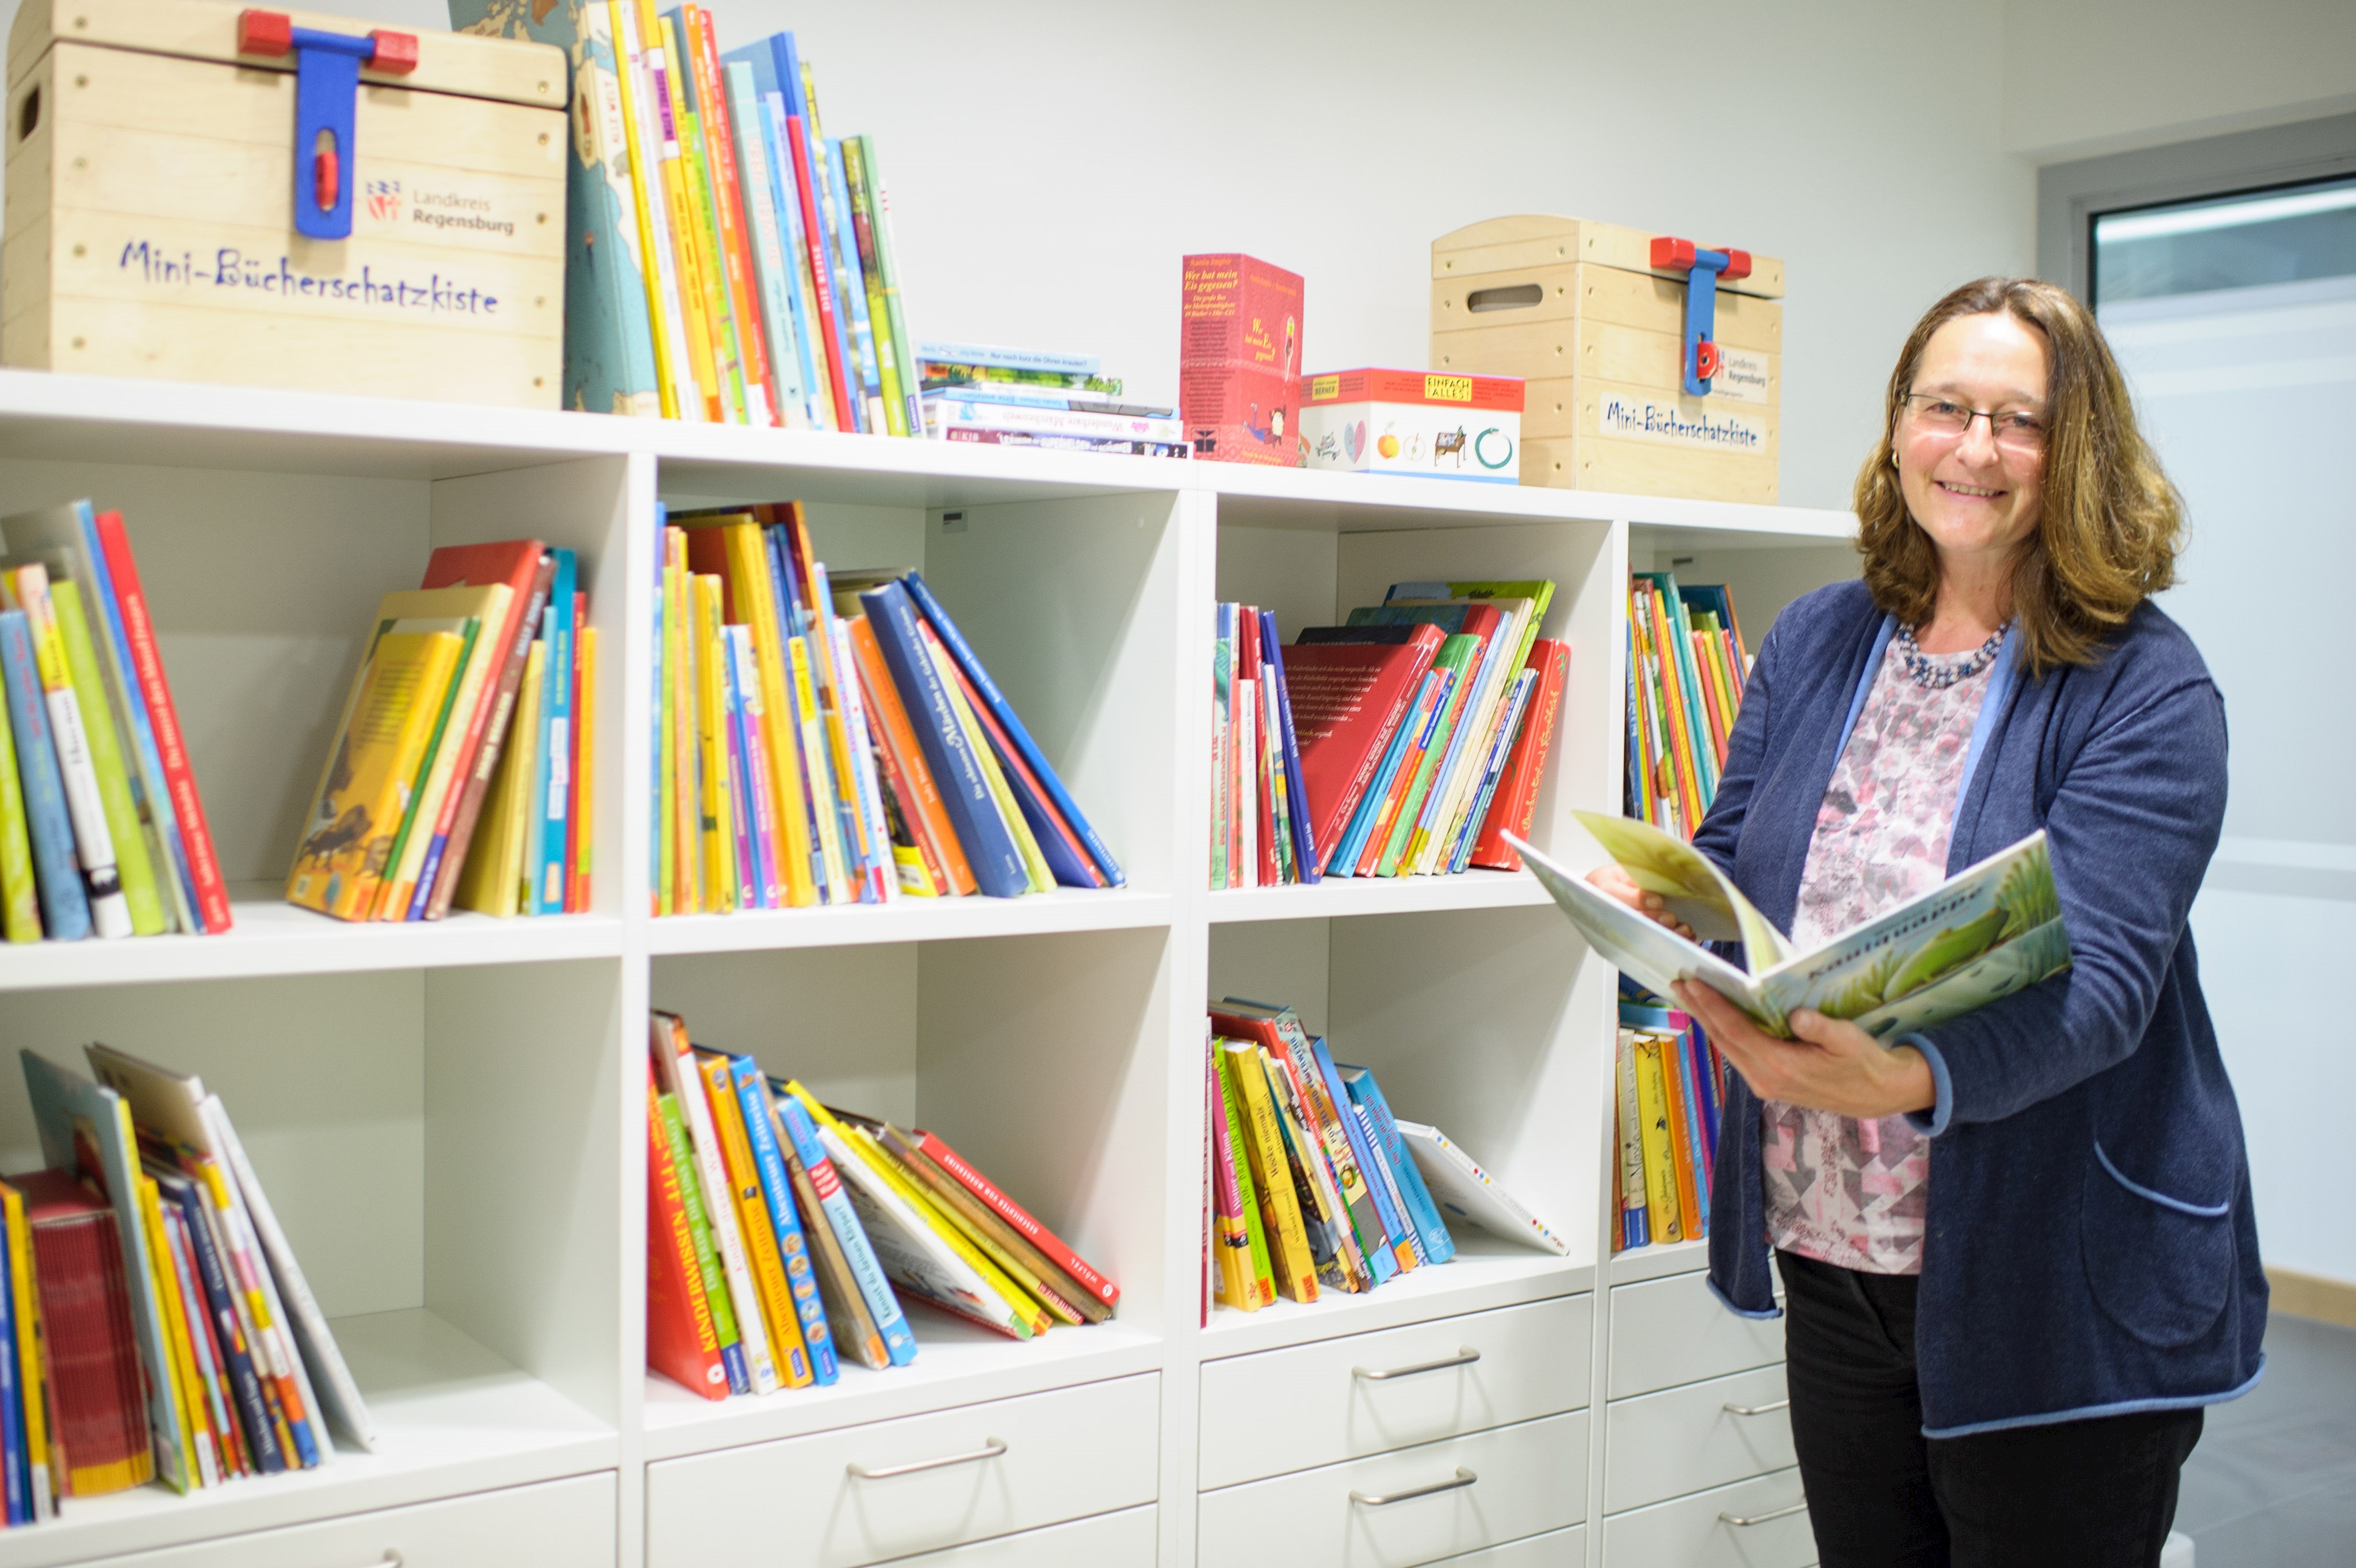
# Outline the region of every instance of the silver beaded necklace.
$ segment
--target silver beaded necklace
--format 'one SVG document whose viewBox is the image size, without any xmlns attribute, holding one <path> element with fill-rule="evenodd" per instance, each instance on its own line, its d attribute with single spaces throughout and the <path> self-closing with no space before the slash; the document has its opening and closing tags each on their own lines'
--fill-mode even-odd
<svg viewBox="0 0 2356 1568">
<path fill-rule="evenodd" d="M 1914 684 L 1928 690 L 1943 690 L 1979 673 L 1993 662 L 2012 623 L 2008 621 L 1996 629 L 1979 648 L 1961 660 L 1950 662 L 1921 651 L 1912 628 L 1901 627 L 1894 639 L 1902 666 Z"/>
</svg>

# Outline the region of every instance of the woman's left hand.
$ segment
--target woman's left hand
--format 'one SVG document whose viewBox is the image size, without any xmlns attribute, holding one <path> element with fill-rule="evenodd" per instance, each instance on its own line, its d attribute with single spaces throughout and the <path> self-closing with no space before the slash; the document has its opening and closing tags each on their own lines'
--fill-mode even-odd
<svg viewBox="0 0 2356 1568">
<path fill-rule="evenodd" d="M 1697 982 L 1683 981 L 1673 987 L 1678 1004 L 1698 1019 L 1709 1036 L 1760 1098 L 1865 1120 L 1933 1108 L 1936 1087 L 1926 1058 L 1912 1046 L 1887 1047 L 1853 1023 L 1809 1010 L 1795 1011 L 1789 1018 L 1797 1039 L 1785 1040 L 1768 1035 L 1715 990 Z"/>
</svg>

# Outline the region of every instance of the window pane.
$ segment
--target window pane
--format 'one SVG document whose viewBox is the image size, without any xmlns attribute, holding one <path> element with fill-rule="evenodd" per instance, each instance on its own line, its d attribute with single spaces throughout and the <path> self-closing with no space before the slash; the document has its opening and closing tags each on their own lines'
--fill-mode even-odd
<svg viewBox="0 0 2356 1568">
<path fill-rule="evenodd" d="M 2341 180 L 2228 199 L 2100 215 L 2094 220 L 2092 294 L 2102 304 L 2356 274 L 2356 180 Z"/>
</svg>

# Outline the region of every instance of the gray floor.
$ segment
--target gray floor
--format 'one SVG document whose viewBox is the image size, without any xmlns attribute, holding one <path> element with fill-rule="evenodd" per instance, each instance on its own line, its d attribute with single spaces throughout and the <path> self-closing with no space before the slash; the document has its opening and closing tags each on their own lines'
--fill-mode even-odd
<svg viewBox="0 0 2356 1568">
<path fill-rule="evenodd" d="M 2346 1568 L 2356 1562 L 2356 1330 L 2277 1314 L 2270 1319 L 2266 1339 L 2267 1369 L 2258 1388 L 2241 1400 L 2211 1409 L 2201 1439 L 2184 1470 L 2177 1528 L 2195 1539 L 2198 1568 Z"/>
</svg>

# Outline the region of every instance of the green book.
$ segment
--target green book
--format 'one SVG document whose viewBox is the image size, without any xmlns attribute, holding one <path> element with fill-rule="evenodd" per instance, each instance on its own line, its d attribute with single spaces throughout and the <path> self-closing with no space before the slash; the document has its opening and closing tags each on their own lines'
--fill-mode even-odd
<svg viewBox="0 0 2356 1568">
<path fill-rule="evenodd" d="M 43 939 L 27 817 L 24 811 L 10 718 L 5 703 L 0 701 L 0 937 L 10 942 L 37 942 Z"/>
<path fill-rule="evenodd" d="M 70 681 L 80 706 L 109 832 L 113 841 L 118 873 L 135 936 L 161 934 L 172 929 L 148 854 L 145 831 L 132 793 L 116 712 L 107 700 L 106 688 L 84 614 L 79 585 L 64 578 L 52 578 L 50 591 L 66 654 Z"/>
<path fill-rule="evenodd" d="M 1270 1255 L 1259 1208 L 1257 1187 L 1250 1173 L 1243 1116 L 1230 1054 L 1215 1039 L 1214 1049 L 1218 1067 L 1222 1103 L 1240 1204 L 1248 1234 L 1253 1282 L 1264 1303 L 1273 1302 L 1276 1294 Z"/>
<path fill-rule="evenodd" d="M 1433 660 L 1433 668 L 1451 670 L 1456 674 L 1444 710 L 1416 770 L 1408 794 L 1392 826 L 1375 872 L 1377 876 L 1395 876 L 1398 872 L 1400 858 L 1408 843 L 1425 797 L 1432 784 L 1455 726 L 1465 712 L 1474 683 L 1465 678 L 1467 667 L 1482 639 L 1471 634 L 1459 634 L 1447 638 Z"/>
<path fill-rule="evenodd" d="M 723 1362 L 729 1360 L 728 1352 L 741 1339 L 713 1240 L 692 1148 L 674 1094 L 664 1092 L 658 1096 L 658 1110 L 680 1182 L 682 1203 Z"/>
</svg>

